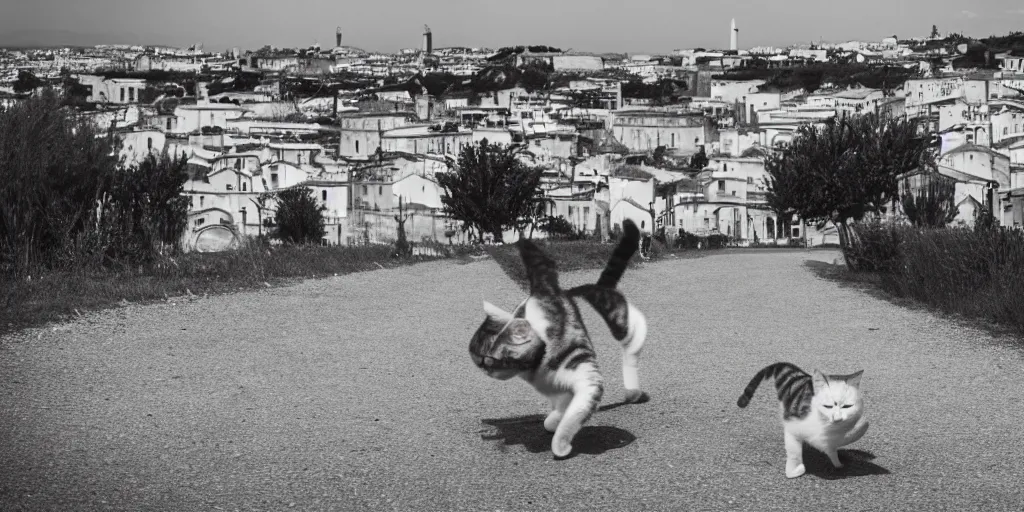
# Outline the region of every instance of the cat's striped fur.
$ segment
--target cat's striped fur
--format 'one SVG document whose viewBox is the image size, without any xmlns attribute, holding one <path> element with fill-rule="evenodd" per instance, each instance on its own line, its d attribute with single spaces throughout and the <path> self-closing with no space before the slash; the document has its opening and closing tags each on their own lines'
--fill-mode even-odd
<svg viewBox="0 0 1024 512">
<path fill-rule="evenodd" d="M 544 428 L 555 434 L 552 440 L 552 453 L 559 458 L 568 456 L 572 450 L 571 441 L 596 408 L 603 395 L 604 385 L 592 343 L 577 306 L 577 298 L 588 302 L 604 319 L 613 335 L 623 346 L 623 373 L 627 402 L 642 402 L 649 398 L 640 389 L 638 370 L 639 357 L 647 332 L 646 317 L 615 289 L 639 243 L 639 229 L 628 219 L 624 224 L 624 235 L 596 284 L 586 285 L 563 291 L 558 284 L 557 264 L 532 241 L 524 239 L 517 243 L 530 282 L 530 296 L 510 314 L 486 302 L 483 306 L 488 317 L 475 334 L 470 344 L 470 352 L 476 365 L 492 377 L 504 380 L 516 376 L 520 376 L 551 401 L 552 410 L 544 421 Z"/>
<path fill-rule="evenodd" d="M 760 383 L 770 378 L 774 380 L 780 405 L 787 456 L 786 475 L 790 478 L 800 477 L 806 470 L 802 459 L 803 442 L 808 444 L 826 454 L 837 469 L 843 467 L 838 457 L 838 448 L 855 442 L 863 436 L 870 424 L 864 417 L 863 399 L 859 388 L 862 371 L 847 375 L 825 375 L 816 369 L 810 375 L 793 364 L 780 362 L 768 366 L 759 371 L 749 383 L 737 401 L 737 405 L 742 408 L 747 406 Z"/>
</svg>

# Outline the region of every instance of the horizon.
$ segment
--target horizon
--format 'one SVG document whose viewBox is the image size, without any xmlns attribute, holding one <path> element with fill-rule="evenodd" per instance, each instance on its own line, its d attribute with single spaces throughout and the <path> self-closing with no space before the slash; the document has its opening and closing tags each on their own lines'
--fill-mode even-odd
<svg viewBox="0 0 1024 512">
<path fill-rule="evenodd" d="M 449 0 L 445 9 L 404 0 L 381 0 L 371 5 L 339 6 L 326 0 L 305 0 L 289 10 L 293 18 L 276 15 L 277 4 L 266 0 L 223 0 L 212 6 L 198 0 L 182 0 L 173 11 L 157 0 L 139 0 L 126 7 L 121 0 L 79 0 L 67 6 L 63 0 L 39 0 L 14 5 L 0 22 L 0 47 L 41 47 L 94 46 L 100 44 L 185 47 L 200 43 L 212 53 L 236 48 L 254 50 L 267 45 L 280 48 L 307 48 L 318 42 L 323 49 L 335 46 L 335 27 L 342 27 L 343 44 L 372 52 L 392 53 L 421 46 L 424 25 L 431 26 L 435 48 L 456 47 L 500 48 L 505 46 L 542 45 L 592 53 L 667 54 L 682 48 L 728 49 L 730 22 L 735 17 L 739 31 L 739 48 L 782 47 L 822 42 L 875 41 L 895 35 L 902 39 L 928 36 L 934 23 L 942 34 L 961 33 L 979 38 L 1008 33 L 1024 24 L 1024 10 L 1010 0 L 988 0 L 985 10 L 974 4 L 972 12 L 949 0 L 863 0 L 857 10 L 839 18 L 819 1 L 791 0 L 783 7 L 742 0 L 727 0 L 711 6 L 701 6 L 701 16 L 692 18 L 690 6 L 667 0 L 636 0 L 628 10 L 610 0 L 566 1 L 523 0 L 511 7 L 493 0 Z"/>
</svg>

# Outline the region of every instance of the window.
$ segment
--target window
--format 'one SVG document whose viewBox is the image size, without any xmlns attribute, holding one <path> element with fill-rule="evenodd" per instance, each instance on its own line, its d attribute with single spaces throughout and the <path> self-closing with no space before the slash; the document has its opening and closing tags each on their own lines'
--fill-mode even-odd
<svg viewBox="0 0 1024 512">
<path fill-rule="evenodd" d="M 171 130 L 172 128 L 172 118 L 168 117 L 166 121 L 166 128 L 167 130 Z"/>
<path fill-rule="evenodd" d="M 271 180 L 272 184 L 276 187 L 278 182 L 278 176 L 276 173 L 272 173 L 274 174 L 271 174 Z"/>
<path fill-rule="evenodd" d="M 135 90 L 134 88 L 130 88 L 128 89 L 129 93 L 129 102 L 134 102 L 135 100 Z"/>
<path fill-rule="evenodd" d="M 125 102 L 125 90 L 122 86 L 122 88 L 120 88 L 120 102 Z"/>
<path fill-rule="evenodd" d="M 194 223 L 196 226 L 200 226 L 204 224 L 205 223 L 205 219 L 203 218 L 199 218 L 194 221 Z"/>
<path fill-rule="evenodd" d="M 233 186 L 230 184 L 226 184 L 226 190 L 230 191 L 233 190 Z"/>
<path fill-rule="evenodd" d="M 675 136 L 675 134 L 673 133 L 671 134 L 670 135 L 670 139 L 671 147 L 676 147 Z"/>
<path fill-rule="evenodd" d="M 355 153 L 357 153 L 358 154 L 360 150 L 359 149 L 359 140 L 355 141 Z"/>
<path fill-rule="evenodd" d="M 747 183 L 749 184 L 753 184 L 753 178 L 748 176 L 747 179 Z"/>
<path fill-rule="evenodd" d="M 723 162 L 723 172 L 728 172 L 728 168 L 726 163 Z"/>
<path fill-rule="evenodd" d="M 718 191 L 725 191 L 725 181 L 723 180 L 719 180 L 718 183 Z"/>
<path fill-rule="evenodd" d="M 322 192 L 322 200 L 326 202 L 327 200 L 327 192 L 328 191 L 324 190 Z"/>
<path fill-rule="evenodd" d="M 383 191 L 382 186 L 379 186 L 378 189 L 378 196 L 383 195 Z"/>
<path fill-rule="evenodd" d="M 1003 135 L 1007 135 L 1008 133 L 1009 128 L 1008 127 L 1004 127 L 1003 130 Z"/>
<path fill-rule="evenodd" d="M 153 148 L 153 141 L 151 137 L 149 138 L 147 138 L 147 149 L 151 151 Z"/>
<path fill-rule="evenodd" d="M 734 196 L 736 196 L 736 192 L 734 189 L 732 192 L 731 190 L 731 195 Z"/>
<path fill-rule="evenodd" d="M 201 209 L 204 205 L 204 196 L 200 196 L 199 198 L 200 202 L 200 207 Z"/>
<path fill-rule="evenodd" d="M 368 187 L 365 185 L 363 185 L 362 188 L 362 195 L 364 195 L 364 196 L 368 194 Z"/>
<path fill-rule="evenodd" d="M 241 186 L 242 188 L 240 189 L 244 192 L 245 191 L 247 191 L 247 183 L 243 182 Z"/>
</svg>

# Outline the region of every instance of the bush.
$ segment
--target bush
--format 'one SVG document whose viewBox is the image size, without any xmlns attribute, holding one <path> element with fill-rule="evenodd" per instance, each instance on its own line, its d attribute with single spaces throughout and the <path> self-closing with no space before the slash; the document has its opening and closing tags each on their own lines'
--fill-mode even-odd
<svg viewBox="0 0 1024 512">
<path fill-rule="evenodd" d="M 697 235 L 688 232 L 683 229 L 679 229 L 679 233 L 675 240 L 674 247 L 678 249 L 697 249 L 701 239 Z"/>
<path fill-rule="evenodd" d="M 707 239 L 707 248 L 712 249 L 717 249 L 724 248 L 728 246 L 730 242 L 730 237 L 726 235 L 716 233 L 708 236 Z"/>
<path fill-rule="evenodd" d="M 50 89 L 41 94 L 0 113 L 0 273 L 24 275 L 46 270 L 65 270 L 146 262 L 176 249 L 187 218 L 187 200 L 181 196 L 186 179 L 185 162 L 167 157 L 149 157 L 139 165 L 124 168 L 118 160 L 114 138 L 100 134 L 90 122 L 63 108 L 59 97 Z"/>
<path fill-rule="evenodd" d="M 275 217 L 276 229 L 275 236 L 287 244 L 319 244 L 326 234 L 325 221 L 322 214 L 326 209 L 317 199 L 313 190 L 307 187 L 288 189 L 277 192 L 277 209 Z"/>
<path fill-rule="evenodd" d="M 858 256 L 880 275 L 880 286 L 898 296 L 912 298 L 946 312 L 995 321 L 1024 331 L 1024 232 L 1002 228 L 977 229 L 955 228 L 922 229 L 900 224 L 858 224 L 855 229 L 861 240 Z"/>
</svg>

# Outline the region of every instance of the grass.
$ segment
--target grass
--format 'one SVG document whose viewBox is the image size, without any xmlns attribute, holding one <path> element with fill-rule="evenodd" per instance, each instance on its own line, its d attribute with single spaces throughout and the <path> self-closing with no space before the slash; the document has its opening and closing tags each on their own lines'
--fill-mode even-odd
<svg viewBox="0 0 1024 512">
<path fill-rule="evenodd" d="M 66 319 L 88 311 L 112 307 L 125 302 L 144 302 L 191 294 L 197 295 L 222 293 L 277 285 L 296 279 L 324 277 L 407 265 L 422 261 L 465 256 L 478 250 L 472 247 L 416 244 L 421 247 L 433 247 L 436 256 L 393 257 L 394 247 L 389 245 L 351 246 L 277 246 L 271 247 L 249 244 L 237 250 L 218 253 L 192 253 L 167 258 L 147 266 L 117 270 L 65 272 L 49 272 L 26 279 L 0 278 L 0 333 Z"/>
<path fill-rule="evenodd" d="M 867 270 L 857 272 L 843 271 L 830 277 L 873 287 L 905 302 L 911 301 L 934 310 L 968 319 L 983 320 L 1024 335 L 1024 232 L 1017 230 L 995 229 L 977 231 L 957 228 L 923 229 L 899 225 L 869 224 L 857 228 L 863 245 L 855 253 Z"/>
</svg>

